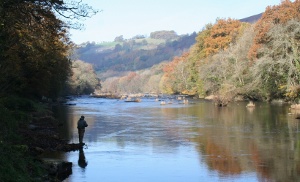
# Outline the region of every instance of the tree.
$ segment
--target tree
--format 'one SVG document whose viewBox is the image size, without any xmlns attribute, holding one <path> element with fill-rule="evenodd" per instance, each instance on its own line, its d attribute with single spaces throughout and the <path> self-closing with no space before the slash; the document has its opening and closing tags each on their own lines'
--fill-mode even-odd
<svg viewBox="0 0 300 182">
<path fill-rule="evenodd" d="M 260 54 L 258 51 L 263 45 L 269 43 L 270 39 L 268 32 L 274 25 L 280 24 L 284 24 L 290 20 L 295 19 L 299 20 L 300 18 L 300 1 L 296 0 L 293 2 L 289 0 L 283 0 L 280 5 L 272 6 L 268 6 L 263 14 L 261 18 L 256 24 L 255 28 L 256 32 L 256 36 L 255 36 L 253 45 L 249 51 L 248 56 L 251 60 L 255 60 L 263 56 L 261 51 Z"/>
<path fill-rule="evenodd" d="M 123 35 L 122 35 L 115 37 L 114 42 L 124 42 L 124 40 Z"/>
<path fill-rule="evenodd" d="M 88 16 L 92 9 L 85 5 L 72 1 L 69 3 L 59 0 L 41 0 L 37 1 L 29 0 L 2 0 L 0 6 L 1 13 L 0 24 L 0 70 L 2 75 L 0 79 L 0 93 L 10 92 L 21 95 L 38 97 L 45 96 L 54 98 L 59 95 L 70 72 L 70 62 L 68 56 L 68 51 L 72 44 L 68 37 L 68 27 L 77 27 L 73 24 L 67 24 L 58 18 L 59 15 L 61 18 L 75 19 Z"/>
<path fill-rule="evenodd" d="M 230 43 L 235 43 L 235 42 L 238 38 L 243 30 L 244 26 L 243 25 L 240 21 L 231 19 L 227 19 L 221 19 L 217 20 L 216 24 L 214 24 L 211 28 L 209 32 L 209 36 L 207 36 L 204 40 L 204 49 L 207 57 L 208 56 L 214 54 L 220 51 L 225 50 L 229 47 Z"/>
<path fill-rule="evenodd" d="M 202 80 L 200 80 L 199 75 L 199 68 L 201 64 L 203 64 L 204 61 L 207 56 L 205 51 L 205 47 L 204 42 L 205 44 L 205 39 L 210 35 L 210 31 L 212 27 L 212 24 L 207 24 L 203 30 L 198 34 L 196 38 L 196 42 L 190 49 L 190 54 L 188 59 L 189 69 L 190 67 L 189 72 L 190 77 L 189 80 L 191 87 L 191 88 L 190 92 L 194 92 L 196 95 L 196 92 L 199 96 L 203 96 L 205 95 Z"/>
<path fill-rule="evenodd" d="M 201 80 L 203 85 L 203 92 L 207 95 L 211 94 L 218 95 L 220 99 L 226 102 L 230 101 L 234 97 L 239 94 L 248 94 L 248 86 L 251 82 L 249 70 L 249 62 L 247 58 L 247 54 L 252 42 L 254 35 L 253 26 L 248 27 L 242 32 L 240 37 L 225 50 L 221 51 L 214 55 L 206 58 L 206 60 L 199 68 L 199 80 Z"/>
<path fill-rule="evenodd" d="M 299 54 L 300 48 L 300 21 L 290 20 L 285 24 L 281 24 L 273 25 L 267 34 L 270 40 L 267 44 L 262 45 L 261 49 L 258 50 L 259 55 L 260 54 L 264 56 L 257 60 L 255 66 L 253 66 L 253 70 L 255 81 L 257 84 L 257 88 L 262 88 L 261 91 L 267 98 L 269 100 L 276 98 L 284 98 L 294 100 L 299 97 L 300 89 L 300 58 Z"/>
<path fill-rule="evenodd" d="M 88 94 L 93 93 L 95 89 L 101 89 L 100 81 L 99 80 L 94 70 L 92 65 L 88 63 L 86 63 L 80 60 L 77 60 L 72 62 L 72 77 L 69 78 L 68 82 L 69 88 L 69 92 L 72 94 Z"/>
<path fill-rule="evenodd" d="M 111 77 L 103 81 L 102 85 L 101 83 L 103 93 L 104 92 L 123 93 L 131 93 L 150 92 L 154 92 L 158 93 L 161 91 L 160 84 L 161 79 L 163 74 L 163 68 L 166 63 L 161 63 L 159 64 L 154 66 L 149 69 L 142 70 L 135 72 L 129 72 L 124 76 L 117 76 Z"/>
<path fill-rule="evenodd" d="M 190 86 L 188 80 L 190 76 L 189 75 L 189 68 L 187 64 L 187 59 L 189 55 L 189 53 L 185 53 L 180 57 L 175 57 L 172 62 L 168 63 L 163 69 L 165 74 L 164 77 L 165 89 L 171 91 L 171 93 L 187 93 L 189 89 L 190 91 Z"/>
<path fill-rule="evenodd" d="M 176 32 L 172 30 L 170 31 L 162 30 L 164 31 L 160 31 L 152 32 L 150 34 L 150 38 L 155 39 L 163 39 L 168 40 L 175 39 L 179 38 L 179 37 Z"/>
<path fill-rule="evenodd" d="M 114 50 L 116 52 L 121 51 L 122 50 L 122 46 L 120 44 L 116 44 Z"/>
</svg>

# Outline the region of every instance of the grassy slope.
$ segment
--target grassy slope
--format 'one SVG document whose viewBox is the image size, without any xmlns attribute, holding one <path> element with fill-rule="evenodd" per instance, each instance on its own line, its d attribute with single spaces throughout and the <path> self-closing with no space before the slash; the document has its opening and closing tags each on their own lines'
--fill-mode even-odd
<svg viewBox="0 0 300 182">
<path fill-rule="evenodd" d="M 157 48 L 158 45 L 163 44 L 167 41 L 160 39 L 144 38 L 146 39 L 137 39 L 133 40 L 137 43 L 140 43 L 145 40 L 147 41 L 148 45 L 144 46 L 135 46 L 134 48 L 139 50 L 140 49 L 148 50 Z M 102 50 L 109 50 L 114 49 L 117 44 L 123 45 L 123 42 L 103 42 L 101 43 L 97 43 L 95 49 Z"/>
</svg>

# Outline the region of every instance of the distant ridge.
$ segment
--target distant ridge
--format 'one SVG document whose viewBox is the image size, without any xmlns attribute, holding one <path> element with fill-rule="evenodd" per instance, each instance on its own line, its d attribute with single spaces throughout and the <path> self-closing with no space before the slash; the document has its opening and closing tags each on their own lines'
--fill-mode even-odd
<svg viewBox="0 0 300 182">
<path fill-rule="evenodd" d="M 263 13 L 262 13 L 255 15 L 245 18 L 238 20 L 242 22 L 253 23 L 257 22 L 261 17 Z"/>
</svg>

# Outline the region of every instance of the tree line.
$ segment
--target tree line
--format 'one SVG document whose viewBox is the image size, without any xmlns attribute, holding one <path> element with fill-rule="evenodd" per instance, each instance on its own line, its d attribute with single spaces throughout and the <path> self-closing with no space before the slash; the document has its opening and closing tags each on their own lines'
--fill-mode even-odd
<svg viewBox="0 0 300 182">
<path fill-rule="evenodd" d="M 195 44 L 187 51 L 181 55 L 176 57 L 170 62 L 166 63 L 161 68 L 163 72 L 153 72 L 147 76 L 148 80 L 155 78 L 156 91 L 173 94 L 176 93 L 182 93 L 204 97 L 210 95 L 218 96 L 222 102 L 227 102 L 239 97 L 256 100 L 267 100 L 282 99 L 290 101 L 298 101 L 300 90 L 300 58 L 299 54 L 300 44 L 300 0 L 293 1 L 285 0 L 279 5 L 267 7 L 261 18 L 255 24 L 245 23 L 230 18 L 224 19 L 217 19 L 214 24 L 207 24 L 197 35 Z M 104 86 L 111 85 L 122 82 L 122 85 L 129 85 L 123 82 L 133 75 L 132 74 L 121 77 L 106 80 Z M 135 83 L 143 83 L 143 74 L 136 73 L 133 78 L 138 79 L 140 76 L 140 81 L 135 80 Z M 114 85 L 115 92 L 123 90 Z M 139 90 L 146 92 L 148 90 Z"/>
<path fill-rule="evenodd" d="M 88 86 L 94 82 L 93 77 L 89 77 L 84 74 L 78 78 L 78 72 L 88 72 L 92 73 L 91 69 L 88 65 L 70 60 L 70 52 L 74 46 L 70 39 L 68 32 L 70 28 L 81 28 L 79 21 L 82 18 L 88 17 L 97 12 L 90 7 L 80 1 L 48 0 L 0 0 L 0 7 L 0 113 L 2 117 L 0 121 L 2 127 L 0 129 L 0 177 L 1 181 L 58 181 L 57 175 L 52 179 L 46 166 L 42 160 L 37 160 L 35 149 L 41 147 L 40 150 L 44 150 L 48 147 L 42 147 L 41 143 L 46 143 L 54 148 L 58 143 L 54 142 L 52 137 L 55 136 L 55 141 L 59 141 L 54 130 L 57 126 L 54 121 L 52 113 L 46 106 L 40 102 L 42 98 L 50 98 L 54 100 L 66 93 L 66 87 L 70 84 L 69 93 L 73 88 L 77 92 L 84 92 L 88 90 Z M 75 80 L 83 80 L 86 76 L 90 82 L 79 83 Z M 53 118 L 44 120 L 41 118 Z M 40 128 L 52 128 L 46 130 Z M 33 131 L 31 126 L 35 126 Z"/>
<path fill-rule="evenodd" d="M 0 82 L 0 94 L 15 94 L 26 97 L 39 98 L 43 96 L 51 98 L 55 98 L 61 95 L 65 88 L 67 81 L 72 74 L 70 55 L 70 49 L 74 46 L 69 37 L 68 30 L 71 28 L 80 28 L 79 20 L 83 17 L 87 17 L 92 15 L 97 12 L 89 6 L 80 2 L 75 1 L 49 0 L 2 0 L 0 4 L 1 17 L 0 22 L 0 69 L 1 73 Z"/>
</svg>

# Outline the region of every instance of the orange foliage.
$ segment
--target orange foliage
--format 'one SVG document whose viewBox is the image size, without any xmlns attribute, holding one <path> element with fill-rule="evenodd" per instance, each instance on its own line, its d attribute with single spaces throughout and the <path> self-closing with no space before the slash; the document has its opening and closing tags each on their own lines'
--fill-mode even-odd
<svg viewBox="0 0 300 182">
<path fill-rule="evenodd" d="M 231 19 L 226 19 L 222 19 L 218 20 L 216 24 L 213 25 L 210 31 L 210 36 L 206 37 L 204 40 L 204 44 L 206 56 L 217 53 L 221 50 L 226 50 L 224 49 L 228 48 L 229 44 L 235 41 L 240 34 L 241 28 L 242 28 L 242 24 L 240 21 Z"/>
<path fill-rule="evenodd" d="M 133 72 L 130 72 L 127 76 L 128 81 L 129 80 L 133 80 L 132 79 L 137 76 L 137 73 Z"/>
<path fill-rule="evenodd" d="M 176 68 L 179 63 L 183 61 L 186 62 L 188 60 L 189 54 L 188 52 L 182 54 L 181 57 L 176 57 L 169 63 L 165 65 L 163 69 L 164 73 L 163 78 L 164 81 L 163 81 L 165 89 L 169 90 L 167 91 L 169 92 L 173 92 L 174 90 L 172 88 L 172 83 L 175 82 L 176 78 L 175 73 Z"/>
<path fill-rule="evenodd" d="M 259 58 L 258 51 L 258 50 L 262 45 L 267 43 L 270 41 L 268 36 L 267 35 L 268 32 L 272 26 L 272 25 L 277 24 L 283 24 L 292 19 L 295 19 L 300 20 L 300 0 L 295 0 L 295 2 L 291 2 L 290 0 L 284 0 L 280 5 L 276 6 L 270 6 L 266 8 L 266 10 L 262 16 L 262 18 L 255 24 L 256 35 L 254 39 L 254 43 L 252 47 L 250 49 L 248 55 L 249 59 L 253 60 Z"/>
<path fill-rule="evenodd" d="M 128 74 L 124 76 L 119 79 L 119 82 L 123 84 L 126 84 L 137 77 L 139 75 L 137 73 L 133 72 L 129 72 Z"/>
<path fill-rule="evenodd" d="M 188 51 L 187 53 L 184 53 L 179 57 L 176 56 L 170 63 L 166 64 L 164 68 L 163 69 L 164 72 L 166 77 L 170 77 L 174 71 L 177 65 L 182 61 L 186 61 L 189 59 L 187 59 L 189 55 Z"/>
</svg>

